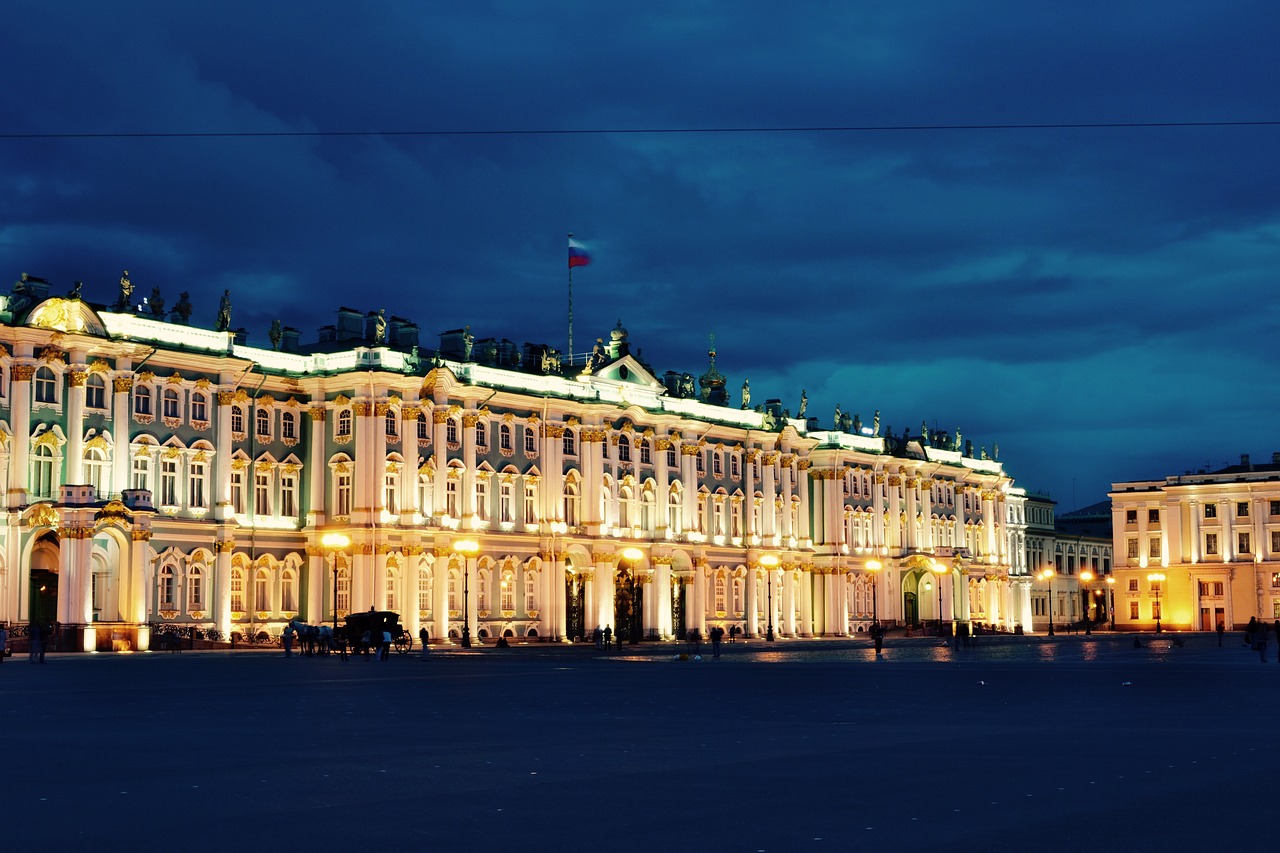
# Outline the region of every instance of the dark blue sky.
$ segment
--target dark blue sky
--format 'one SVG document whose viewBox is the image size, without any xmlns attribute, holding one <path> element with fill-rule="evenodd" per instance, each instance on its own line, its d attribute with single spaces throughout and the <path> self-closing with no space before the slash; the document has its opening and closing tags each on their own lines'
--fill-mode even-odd
<svg viewBox="0 0 1280 853">
<path fill-rule="evenodd" d="M 956 430 L 1000 455 L 1021 486 L 1052 493 L 1063 510 L 1102 499 L 1111 481 L 1159 476 L 1279 452 L 1272 381 L 1280 256 L 1280 126 L 634 134 L 0 139 L 0 274 L 34 273 L 108 302 L 125 267 L 140 294 L 192 292 L 196 323 L 211 327 L 223 288 L 233 291 L 234 321 L 262 345 L 274 317 L 313 339 L 340 304 L 413 318 L 429 344 L 437 331 L 470 324 L 477 335 L 565 345 L 566 231 L 592 248 L 593 264 L 575 274 L 575 345 L 582 350 L 621 319 L 654 369 L 702 372 L 710 332 L 733 390 L 749 377 L 755 402 L 778 396 L 794 412 L 802 387 L 826 426 L 836 405 L 891 426 Z M 0 89 L 0 134 L 56 134 L 655 129 L 1277 121 L 1280 4 L 1274 3 L 698 3 L 335 3 L 9 2 L 0 7 L 7 81 Z"/>
</svg>

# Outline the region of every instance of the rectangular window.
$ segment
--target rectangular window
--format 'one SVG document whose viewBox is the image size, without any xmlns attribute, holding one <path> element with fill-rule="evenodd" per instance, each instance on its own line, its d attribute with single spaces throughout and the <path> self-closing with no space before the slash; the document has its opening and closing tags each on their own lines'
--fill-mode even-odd
<svg viewBox="0 0 1280 853">
<path fill-rule="evenodd" d="M 207 473 L 207 463 L 200 461 L 192 461 L 189 467 L 189 506 L 194 509 L 207 509 L 206 495 Z"/>
<path fill-rule="evenodd" d="M 1251 553 L 1251 545 L 1250 534 L 1247 532 L 1240 532 L 1238 535 L 1238 553 L 1243 554 L 1247 554 Z"/>
<path fill-rule="evenodd" d="M 298 515 L 297 502 L 297 488 L 298 480 L 295 475 L 286 475 L 281 477 L 281 488 L 280 501 L 281 507 L 280 516 L 287 518 L 294 518 Z"/>
<path fill-rule="evenodd" d="M 523 509 L 524 522 L 529 525 L 536 524 L 538 520 L 536 509 L 536 501 L 537 495 L 536 488 L 531 484 L 525 486 L 524 493 Z"/>
<path fill-rule="evenodd" d="M 1210 503 L 1206 503 L 1204 506 L 1204 516 L 1206 519 L 1217 518 L 1217 508 L 1216 504 Z"/>
<path fill-rule="evenodd" d="M 1214 555 L 1218 554 L 1218 535 L 1213 533 L 1205 535 L 1205 555 Z"/>
<path fill-rule="evenodd" d="M 1139 619 L 1139 602 L 1135 601 L 1131 601 L 1129 604 L 1129 611 L 1130 619 L 1135 621 Z"/>
<path fill-rule="evenodd" d="M 1271 531 L 1271 550 L 1273 553 L 1280 552 L 1280 531 Z"/>
<path fill-rule="evenodd" d="M 524 431 L 524 450 L 526 455 L 537 453 L 536 444 L 536 434 L 533 428 L 527 426 Z"/>
<path fill-rule="evenodd" d="M 1161 541 L 1160 537 L 1149 537 L 1149 556 L 1154 559 L 1161 557 Z"/>
<path fill-rule="evenodd" d="M 1271 500 L 1269 503 L 1269 514 L 1272 516 L 1280 516 L 1280 500 Z"/>
<path fill-rule="evenodd" d="M 1127 539 L 1127 556 L 1130 558 L 1137 558 L 1139 555 L 1138 539 L 1131 537 Z"/>
<path fill-rule="evenodd" d="M 620 440 L 618 446 L 618 457 L 620 462 L 631 462 L 631 447 L 625 435 Z"/>
<path fill-rule="evenodd" d="M 445 514 L 450 517 L 455 519 L 460 517 L 459 509 L 458 490 L 458 481 L 451 479 L 446 482 L 446 491 Z"/>
<path fill-rule="evenodd" d="M 675 469 L 677 465 L 676 451 L 673 446 L 666 451 L 667 465 L 669 469 Z"/>
<path fill-rule="evenodd" d="M 231 507 L 234 514 L 244 514 L 245 492 L 245 476 L 243 470 L 233 470 L 231 474 Z"/>
<path fill-rule="evenodd" d="M 231 610 L 237 612 L 244 612 L 244 578 L 243 573 L 239 571 L 232 572 L 231 585 Z"/>
<path fill-rule="evenodd" d="M 342 516 L 350 516 L 352 505 L 352 475 L 348 473 L 340 473 L 335 482 L 335 515 Z"/>
<path fill-rule="evenodd" d="M 488 520 L 489 516 L 489 507 L 488 484 L 485 480 L 481 479 L 475 483 L 475 514 L 481 521 Z"/>
<path fill-rule="evenodd" d="M 1139 583 L 1137 578 L 1129 578 L 1129 584 L 1128 588 L 1130 592 L 1135 592 L 1135 593 L 1139 591 Z"/>
<path fill-rule="evenodd" d="M 174 459 L 163 459 L 161 463 L 160 500 L 162 506 L 174 507 L 178 506 L 178 461 Z"/>
<path fill-rule="evenodd" d="M 648 465 L 652 464 L 651 457 L 651 449 L 648 440 L 642 440 L 640 447 L 640 463 L 644 465 Z"/>
<path fill-rule="evenodd" d="M 1159 515 L 1160 511 L 1157 509 L 1148 509 L 1148 524 L 1159 524 Z"/>
<path fill-rule="evenodd" d="M 1236 507 L 1236 511 L 1237 517 L 1249 517 L 1249 502 L 1237 502 Z"/>
<path fill-rule="evenodd" d="M 1126 523 L 1136 523 L 1137 519 L 1137 510 L 1126 510 Z"/>
<path fill-rule="evenodd" d="M 1224 592 L 1224 586 L 1223 582 L 1214 582 L 1213 587 L 1213 594 L 1219 597 L 1223 596 Z"/>
<path fill-rule="evenodd" d="M 1157 601 L 1153 601 L 1151 604 L 1151 613 L 1152 619 L 1161 619 L 1161 602 Z"/>
<path fill-rule="evenodd" d="M 270 485 L 271 477 L 269 472 L 255 472 L 255 513 L 259 515 L 271 515 Z"/>
<path fill-rule="evenodd" d="M 132 466 L 131 487 L 135 489 L 151 490 L 150 477 L 150 459 L 146 456 L 136 456 L 132 461 Z"/>
<path fill-rule="evenodd" d="M 738 456 L 735 455 L 731 457 L 730 466 L 730 473 L 732 479 L 740 479 L 740 460 Z"/>
</svg>

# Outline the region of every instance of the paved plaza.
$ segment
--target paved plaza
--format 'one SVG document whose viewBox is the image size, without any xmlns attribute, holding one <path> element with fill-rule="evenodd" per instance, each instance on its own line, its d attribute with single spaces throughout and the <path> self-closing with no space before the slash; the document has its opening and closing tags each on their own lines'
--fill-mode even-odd
<svg viewBox="0 0 1280 853">
<path fill-rule="evenodd" d="M 1135 650 L 1131 637 L 996 638 L 962 651 L 921 639 L 893 641 L 879 661 L 864 641 L 726 644 L 721 660 L 674 661 L 677 646 L 642 646 L 606 654 L 591 648 L 534 646 L 392 657 L 389 661 L 295 658 L 259 651 L 50 656 L 43 667 L 16 656 L 1 666 L 7 766 L 3 837 L 10 849 L 141 850 L 633 851 L 986 850 L 1207 850 L 1274 842 L 1280 669 L 1273 645 L 1266 665 L 1233 634 L 1222 649 L 1214 637 L 1196 635 L 1175 646 L 1167 636 Z"/>
</svg>

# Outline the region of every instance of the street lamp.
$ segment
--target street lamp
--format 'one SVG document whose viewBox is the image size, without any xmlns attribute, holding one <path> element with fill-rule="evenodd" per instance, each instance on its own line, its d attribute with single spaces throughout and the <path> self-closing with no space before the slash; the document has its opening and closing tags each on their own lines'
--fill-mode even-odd
<svg viewBox="0 0 1280 853">
<path fill-rule="evenodd" d="M 760 557 L 759 561 L 761 565 L 765 566 L 768 572 L 767 578 L 768 600 L 768 624 L 766 636 L 766 640 L 771 642 L 775 640 L 773 625 L 772 590 L 772 580 L 773 570 L 780 564 L 777 555 L 767 554 Z"/>
<path fill-rule="evenodd" d="M 1166 575 L 1161 572 L 1154 572 L 1149 574 L 1147 579 L 1153 585 L 1156 595 L 1156 626 L 1155 631 L 1157 634 L 1161 633 L 1161 621 L 1162 613 L 1160 603 L 1160 596 L 1162 583 L 1166 579 Z"/>
<path fill-rule="evenodd" d="M 873 595 L 873 616 L 872 637 L 876 652 L 880 653 L 883 641 L 878 620 L 877 586 L 878 574 L 884 566 L 879 560 L 872 559 L 865 562 L 865 570 L 871 575 Z"/>
<path fill-rule="evenodd" d="M 1049 620 L 1047 634 L 1049 636 L 1054 636 L 1052 590 L 1052 580 L 1056 573 L 1052 567 L 1047 566 L 1036 576 L 1047 583 L 1048 611 Z"/>
<path fill-rule="evenodd" d="M 931 561 L 930 568 L 937 576 L 938 610 L 938 636 L 943 637 L 942 600 L 942 578 L 947 572 L 947 568 L 935 561 Z"/>
<path fill-rule="evenodd" d="M 351 541 L 347 534 L 340 532 L 328 532 L 321 537 L 321 546 L 332 555 L 332 600 L 333 628 L 336 635 L 337 629 L 338 607 L 338 585 L 337 554 L 347 548 Z"/>
<path fill-rule="evenodd" d="M 1090 635 L 1091 631 L 1090 608 L 1092 603 L 1092 599 L 1090 595 L 1089 584 L 1094 578 L 1092 571 L 1088 569 L 1083 569 L 1080 573 L 1079 577 L 1081 584 L 1085 587 L 1084 602 L 1084 615 L 1085 631 L 1086 635 Z"/>
<path fill-rule="evenodd" d="M 871 574 L 872 579 L 873 601 L 873 626 L 878 627 L 878 616 L 877 587 L 878 573 L 882 570 L 883 564 L 878 560 L 872 559 L 865 562 L 865 570 Z"/>
<path fill-rule="evenodd" d="M 637 576 L 636 563 L 644 557 L 643 552 L 637 547 L 627 547 L 622 552 L 622 556 L 630 565 L 630 595 L 630 635 L 629 644 L 634 645 L 639 643 L 641 631 L 639 621 L 639 615 L 637 605 Z"/>
<path fill-rule="evenodd" d="M 1112 574 L 1108 573 L 1106 577 L 1106 582 L 1108 586 L 1108 615 L 1110 630 L 1114 632 L 1115 628 L 1114 593 L 1115 578 Z"/>
<path fill-rule="evenodd" d="M 454 542 L 452 547 L 455 552 L 462 555 L 464 564 L 464 576 L 463 627 L 461 644 L 462 648 L 471 648 L 470 616 L 469 609 L 469 581 L 470 561 L 479 550 L 479 543 L 473 539 L 462 539 Z"/>
</svg>

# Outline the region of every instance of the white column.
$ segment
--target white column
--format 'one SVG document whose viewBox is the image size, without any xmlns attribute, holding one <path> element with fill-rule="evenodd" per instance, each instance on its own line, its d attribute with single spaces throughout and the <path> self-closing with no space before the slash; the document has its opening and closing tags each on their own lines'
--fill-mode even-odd
<svg viewBox="0 0 1280 853">
<path fill-rule="evenodd" d="M 8 486 L 8 506 L 12 508 L 26 505 L 27 484 L 31 426 L 30 422 L 32 393 L 31 380 L 36 368 L 33 364 L 24 363 L 11 366 L 10 408 L 12 434 Z M 17 564 L 10 564 L 10 571 L 17 571 Z M 124 452 L 127 457 L 127 440 Z"/>
<path fill-rule="evenodd" d="M 755 528 L 754 498 L 755 488 L 755 462 L 758 457 L 758 450 L 749 447 L 744 454 L 744 480 L 743 485 L 745 517 L 743 523 L 743 528 L 746 541 L 749 545 L 753 542 L 752 535 L 760 533 Z"/>
<path fill-rule="evenodd" d="M 314 400 L 308 411 L 310 427 L 308 458 L 310 471 L 307 480 L 308 498 L 309 504 L 307 516 L 307 525 L 316 526 L 323 524 L 325 519 L 326 484 L 330 482 L 326 456 L 327 435 L 326 426 L 326 411 L 322 398 Z"/>
<path fill-rule="evenodd" d="M 796 534 L 802 547 L 807 547 L 811 544 L 812 538 L 811 520 L 812 514 L 810 503 L 809 472 L 810 464 L 808 460 L 798 460 L 797 467 L 798 490 L 800 499 L 799 524 L 800 529 Z"/>
<path fill-rule="evenodd" d="M 759 633 L 759 622 L 757 610 L 756 589 L 758 575 L 760 570 L 758 562 L 750 561 L 745 581 L 745 603 L 746 617 L 745 632 L 748 637 L 756 637 Z"/>
<path fill-rule="evenodd" d="M 431 410 L 433 435 L 431 447 L 434 469 L 433 492 L 433 512 L 437 517 L 445 515 L 448 465 L 447 426 L 449 419 L 447 408 L 442 406 Z M 446 634 L 438 636 L 446 637 Z"/>
<path fill-rule="evenodd" d="M 784 454 L 781 458 L 780 478 L 781 482 L 781 493 L 783 510 L 781 514 L 781 534 L 784 542 L 788 542 L 795 533 L 792 529 L 791 515 L 792 477 L 792 466 L 794 462 L 794 456 L 790 454 Z"/>
<path fill-rule="evenodd" d="M 83 470 L 84 450 L 84 415 L 85 411 L 87 371 L 78 363 L 67 375 L 68 383 L 67 457 L 66 464 L 65 482 L 69 484 L 82 484 L 84 480 Z M 79 356 L 73 356 L 78 362 Z M 99 499 L 106 497 L 99 495 Z"/>
<path fill-rule="evenodd" d="M 667 640 L 673 636 L 671 567 L 670 558 L 655 561 L 654 581 L 658 612 L 658 630 L 661 637 Z"/>
<path fill-rule="evenodd" d="M 764 501 L 762 513 L 762 544 L 776 547 L 778 543 L 777 537 L 776 514 L 777 493 L 775 483 L 775 466 L 777 462 L 778 454 L 770 452 L 762 453 L 762 485 Z"/>
<path fill-rule="evenodd" d="M 681 480 L 684 487 L 682 513 L 682 526 L 685 531 L 694 531 L 697 519 L 696 504 L 699 498 L 698 491 L 699 482 L 696 466 L 696 456 L 700 449 L 696 444 L 682 444 L 680 448 L 681 456 Z"/>
</svg>

